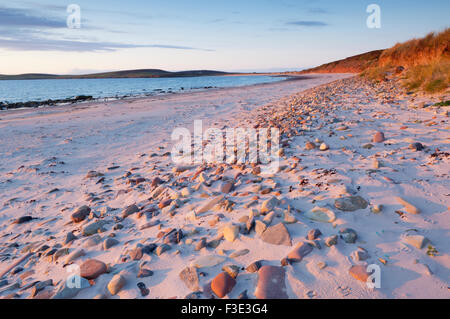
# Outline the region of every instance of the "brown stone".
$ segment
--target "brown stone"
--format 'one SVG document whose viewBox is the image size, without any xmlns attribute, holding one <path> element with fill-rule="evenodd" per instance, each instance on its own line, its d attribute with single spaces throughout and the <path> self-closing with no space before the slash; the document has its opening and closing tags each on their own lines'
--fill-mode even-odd
<svg viewBox="0 0 450 319">
<path fill-rule="evenodd" d="M 370 275 L 370 273 L 368 273 L 366 269 L 368 267 L 361 265 L 354 265 L 356 266 L 352 266 L 349 270 L 349 274 L 356 279 L 363 282 L 367 282 L 367 280 Z"/>
<path fill-rule="evenodd" d="M 90 207 L 86 206 L 81 206 L 83 207 L 79 207 L 72 215 L 71 218 L 73 222 L 77 223 L 81 222 L 87 217 L 88 217 L 91 211 Z"/>
<path fill-rule="evenodd" d="M 283 267 L 273 266 L 264 266 L 259 269 L 258 274 L 258 280 L 255 295 L 258 299 L 288 299 L 288 296 L 286 292 L 285 277 L 285 271 Z"/>
<path fill-rule="evenodd" d="M 279 223 L 279 224 L 272 226 L 268 228 L 261 234 L 261 238 L 264 242 L 269 243 L 275 245 L 279 245 L 292 246 L 291 239 L 290 235 L 286 227 L 283 223 Z"/>
<path fill-rule="evenodd" d="M 86 261 L 80 266 L 80 276 L 89 280 L 91 279 L 95 279 L 101 275 L 102 274 L 106 273 L 107 269 L 107 265 L 102 262 L 94 259 L 90 259 Z"/>
<path fill-rule="evenodd" d="M 383 132 L 378 132 L 376 133 L 375 133 L 373 137 L 372 142 L 377 143 L 381 143 L 385 141 L 385 137 Z"/>
<path fill-rule="evenodd" d="M 213 279 L 211 283 L 211 288 L 214 293 L 215 294 L 220 298 L 222 298 L 226 296 L 234 287 L 237 281 L 226 272 L 222 272 Z"/>
<path fill-rule="evenodd" d="M 299 242 L 293 250 L 288 254 L 288 258 L 290 261 L 299 262 L 307 255 L 313 250 L 313 246 L 307 243 L 303 242 Z"/>
</svg>

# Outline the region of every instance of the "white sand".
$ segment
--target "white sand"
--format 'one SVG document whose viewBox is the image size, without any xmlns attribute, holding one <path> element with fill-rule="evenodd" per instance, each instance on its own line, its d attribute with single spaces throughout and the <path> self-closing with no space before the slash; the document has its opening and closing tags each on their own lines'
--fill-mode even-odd
<svg viewBox="0 0 450 319">
<path fill-rule="evenodd" d="M 107 214 L 106 219 L 111 221 L 102 237 L 114 232 L 120 243 L 105 252 L 100 245 L 83 248 L 88 254 L 74 261 L 78 264 L 91 257 L 111 265 L 112 272 L 100 276 L 92 287 L 81 291 L 76 298 L 92 298 L 100 294 L 110 298 L 105 287 L 115 272 L 128 268 L 127 284 L 115 298 L 134 298 L 141 297 L 135 283 L 143 281 L 151 292 L 146 298 L 182 298 L 191 292 L 179 278 L 179 272 L 199 256 L 219 254 L 222 249 L 227 254 L 245 248 L 251 251 L 247 254 L 214 267 L 202 269 L 207 275 L 200 278 L 201 285 L 206 284 L 218 274 L 222 265 L 233 264 L 245 267 L 258 259 L 277 266 L 293 247 L 275 246 L 262 242 L 255 233 L 241 236 L 233 243 L 223 241 L 216 249 L 206 248 L 194 252 L 195 241 L 201 237 L 216 238 L 218 227 L 250 213 L 243 205 L 253 196 L 234 196 L 237 207 L 232 213 L 221 211 L 226 217 L 212 228 L 207 223 L 217 212 L 211 211 L 195 222 L 185 220 L 193 208 L 208 200 L 200 197 L 201 191 L 194 193 L 173 218 L 161 214 L 157 217 L 162 223 L 162 229 L 201 227 L 200 233 L 192 237 L 194 245 L 179 244 L 160 256 L 146 255 L 140 260 L 155 273 L 150 277 L 136 279 L 137 262 L 120 262 L 122 257 L 139 242 L 157 242 L 158 227 L 137 230 L 145 222 L 132 215 L 120 223 L 126 227 L 119 231 L 112 231 L 112 215 L 121 216 L 122 209 L 131 204 L 142 206 L 147 202 L 152 189 L 149 182 L 136 186 L 127 185 L 126 171 L 148 179 L 158 176 L 166 180 L 171 176 L 172 164 L 169 157 L 150 157 L 152 153 L 162 154 L 172 149 L 170 135 L 176 127 L 186 127 L 193 131 L 193 120 L 202 119 L 204 128 L 213 127 L 235 126 L 255 118 L 254 109 L 263 105 L 282 107 L 291 101 L 290 95 L 315 86 L 350 76 L 343 74 L 313 75 L 314 79 L 172 95 L 152 98 L 39 109 L 0 112 L 0 261 L 0 273 L 24 254 L 20 251 L 27 243 L 38 242 L 52 246 L 63 242 L 67 232 L 74 230 L 79 239 L 69 245 L 70 251 L 84 246 L 85 239 L 78 232 L 88 221 L 74 225 L 69 221 L 73 210 L 87 204 L 98 214 L 104 206 L 118 209 Z M 287 266 L 287 294 L 294 298 L 449 298 L 448 281 L 450 277 L 449 240 L 450 220 L 448 214 L 450 187 L 448 176 L 450 166 L 448 157 L 433 162 L 430 156 L 436 148 L 448 152 L 449 134 L 448 117 L 431 109 L 410 109 L 405 99 L 400 105 L 382 104 L 365 97 L 365 91 L 353 91 L 347 95 L 341 109 L 321 118 L 311 119 L 312 131 L 294 138 L 282 164 L 291 164 L 290 155 L 300 157 L 304 170 L 278 174 L 273 178 L 292 207 L 302 212 L 292 212 L 299 222 L 287 226 L 294 243 L 302 240 L 310 229 L 318 228 L 323 232 L 322 239 L 337 233 L 341 227 L 350 227 L 357 231 L 359 238 L 355 244 L 347 244 L 340 240 L 337 246 L 316 248 L 302 262 Z M 43 257 L 21 265 L 25 270 L 15 275 L 5 275 L 9 285 L 18 281 L 22 288 L 34 281 L 52 279 L 55 285 L 68 276 L 63 264 L 64 256 L 57 264 Z M 349 256 L 359 246 L 364 247 L 370 256 L 366 263 L 381 265 L 381 289 L 372 289 L 348 275 L 348 269 L 354 263 Z M 332 206 L 345 185 L 373 204 L 385 206 L 380 214 L 370 213 L 370 207 L 352 212 L 340 212 Z M 436 257 L 427 256 L 425 248 L 420 250 L 401 242 L 400 238 L 407 229 L 415 229 L 430 240 L 439 253 Z M 313 222 L 301 215 L 317 204 L 327 205 L 335 211 L 337 218 L 336 225 Z M 258 275 L 242 271 L 229 297 L 234 299 L 245 289 L 253 299 Z M 393 196 L 406 198 L 421 210 L 421 214 L 401 217 L 393 211 L 402 209 Z M 324 140 L 330 147 L 330 151 L 304 151 L 305 141 Z M 313 185 L 334 178 L 342 181 L 325 187 L 308 186 L 302 191 L 297 188 L 300 175 Z M 370 143 L 374 131 L 384 131 L 387 144 L 377 144 L 369 151 L 361 146 Z M 85 179 L 86 173 L 92 170 L 105 173 L 105 183 L 96 184 L 97 179 Z M 408 150 L 408 144 L 416 141 L 428 146 L 428 153 Z M 20 225 L 10 225 L 14 219 L 28 214 L 39 219 Z M 17 293 L 20 298 L 28 298 L 31 289 L 13 289 L 1 294 Z M 337 169 L 337 174 L 325 177 L 316 172 L 316 168 Z M 374 172 L 369 172 L 376 154 L 384 166 Z M 345 121 L 320 127 L 320 122 L 335 117 Z M 201 186 L 207 194 L 220 190 L 218 182 L 209 187 Z M 244 183 L 236 187 L 239 193 L 252 190 L 252 186 Z M 426 126 L 427 122 L 417 123 L 417 119 L 435 121 L 438 125 Z M 20 275 L 29 270 L 35 271 L 28 278 L 20 279 Z M 328 266 L 321 271 L 316 264 L 324 260 Z M 346 131 L 335 131 L 343 123 L 350 128 Z M 229 170 L 225 175 L 233 177 L 237 170 Z M 270 194 L 260 196 L 258 207 L 263 199 L 270 198 Z M 386 266 L 378 261 L 380 257 L 387 260 Z M 106 168 L 116 165 L 121 167 L 110 171 Z M 296 189 L 289 194 L 288 189 L 292 184 Z M 328 137 L 331 128 L 337 135 Z M 424 264 L 434 273 L 427 274 Z M 6 247 L 16 242 L 19 247 Z"/>
</svg>

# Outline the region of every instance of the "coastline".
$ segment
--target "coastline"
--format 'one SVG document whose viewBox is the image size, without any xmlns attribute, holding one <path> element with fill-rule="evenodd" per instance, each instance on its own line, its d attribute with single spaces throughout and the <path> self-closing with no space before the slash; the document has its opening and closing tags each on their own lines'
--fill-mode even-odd
<svg viewBox="0 0 450 319">
<path fill-rule="evenodd" d="M 229 298 L 237 298 L 244 290 L 254 299 L 258 275 L 242 269 L 259 260 L 265 265 L 280 266 L 280 261 L 316 227 L 324 234 L 316 241 L 308 241 L 314 248 L 301 262 L 286 265 L 285 292 L 289 298 L 449 298 L 445 278 L 448 278 L 449 248 L 445 243 L 450 226 L 446 213 L 450 204 L 445 194 L 448 157 L 434 150 L 448 147 L 448 116 L 443 108 L 417 107 L 429 98 L 412 100 L 387 83 L 380 90 L 349 74 L 327 74 L 304 81 L 283 81 L 252 86 L 201 91 L 146 98 L 79 104 L 71 108 L 65 106 L 0 112 L 0 135 L 8 138 L 0 147 L 0 247 L 12 257 L 20 258 L 30 242 L 68 249 L 68 253 L 85 252 L 73 260 L 77 265 L 91 258 L 108 264 L 109 273 L 102 274 L 91 287 L 80 291 L 74 298 L 142 298 L 135 284 L 143 281 L 151 292 L 146 298 L 182 298 L 192 293 L 180 278 L 180 272 L 201 257 L 216 256 L 225 261 L 200 270 L 207 274 L 199 278 L 202 297 L 208 297 L 208 283 L 221 272 L 222 266 L 233 264 L 242 268 Z M 294 132 L 291 122 L 298 123 L 298 134 L 283 138 L 288 145 L 281 164 L 285 168 L 273 177 L 258 181 L 251 169 L 225 165 L 224 172 L 217 175 L 214 167 L 207 168 L 204 173 L 211 186 L 192 178 L 197 168 L 178 174 L 172 172 L 173 162 L 163 154 L 171 150 L 170 134 L 177 126 L 191 129 L 194 119 L 203 119 L 203 127 L 252 127 L 256 124 L 264 126 L 272 120 Z M 223 228 L 230 223 L 238 225 L 272 195 L 288 202 L 295 222 L 286 224 L 294 246 L 277 246 L 264 242 L 253 232 L 239 234 L 235 241 L 223 240 Z M 53 284 L 40 292 L 41 297 L 52 296 L 67 275 L 63 265 L 69 256 L 61 255 L 61 262 L 51 257 L 32 258 L 23 265 L 24 271 L 7 275 L 8 284 L 14 284 L 25 272 L 34 271 L 28 276 L 23 276 L 23 286 L 34 280 L 53 279 Z M 180 198 L 180 206 L 172 217 L 163 209 L 155 216 L 143 212 L 167 198 L 148 199 L 156 187 L 150 186 L 156 176 L 163 180 L 163 186 L 179 192 L 177 181 L 185 180 L 194 191 L 186 198 Z M 349 275 L 348 270 L 355 262 L 351 257 L 360 245 L 369 253 L 368 262 L 378 264 L 382 270 L 382 288 L 373 290 Z M 237 171 L 243 175 L 236 178 L 235 191 L 225 196 L 237 204 L 232 213 L 219 209 L 190 220 L 191 212 L 221 191 L 221 183 L 236 176 Z M 178 243 L 169 243 L 170 249 L 161 254 L 146 254 L 137 260 L 128 258 L 139 248 L 151 243 L 161 246 L 158 234 L 181 228 L 186 237 Z M 427 237 L 440 253 L 437 257 L 428 256 L 425 249 L 418 249 L 402 242 L 405 231 L 415 227 L 419 235 Z M 371 203 L 366 208 L 350 212 L 339 211 L 334 206 L 335 199 L 359 195 Z M 317 205 L 333 209 L 337 217 L 335 224 L 313 222 L 304 214 Z M 324 240 L 343 228 L 353 228 L 358 234 L 357 241 L 350 244 L 339 238 L 337 245 L 328 247 Z M 111 296 L 105 287 L 112 278 L 121 272 L 127 283 L 117 296 Z M 255 217 L 271 226 L 285 222 L 287 205 L 283 204 L 275 210 L 270 222 L 264 215 Z M 89 205 L 95 214 L 80 223 L 71 222 L 71 214 L 82 205 Z M 394 200 L 396 195 L 404 197 L 422 210 L 421 214 L 395 213 L 405 209 Z M 106 221 L 105 231 L 87 237 L 81 231 L 92 222 Z M 123 209 L 135 203 L 143 213 L 121 219 Z M 219 246 L 193 249 L 202 239 L 219 239 Z M 307 141 L 329 145 L 329 150 L 304 150 Z M 372 136 L 381 129 L 387 137 L 385 143 L 373 143 Z M 143 268 L 151 269 L 155 275 L 136 279 L 136 273 Z M 424 151 L 413 152 L 408 145 L 419 141 L 427 147 Z M 38 219 L 22 224 L 11 223 L 24 214 Z M 104 242 L 110 237 L 121 243 L 104 250 Z M 87 178 L 88 171 L 101 172 L 106 179 Z M 63 240 L 72 231 L 78 239 L 66 244 Z M 5 270 L 15 259 L 2 260 L 0 271 Z M 243 207 L 254 196 L 258 197 L 256 205 L 250 208 Z M 370 211 L 374 205 L 383 205 L 383 210 L 376 214 Z M 0 295 L 6 296 L 17 291 L 0 289 Z M 154 227 L 142 228 L 144 224 L 158 220 Z M 18 297 L 31 298 L 26 290 Z M 143 183 L 136 183 L 136 178 L 144 178 Z M 372 148 L 362 147 L 371 142 Z M 294 104 L 295 114 L 289 111 Z M 120 223 L 124 228 L 114 229 Z M 8 247 L 13 242 L 19 246 Z"/>
</svg>

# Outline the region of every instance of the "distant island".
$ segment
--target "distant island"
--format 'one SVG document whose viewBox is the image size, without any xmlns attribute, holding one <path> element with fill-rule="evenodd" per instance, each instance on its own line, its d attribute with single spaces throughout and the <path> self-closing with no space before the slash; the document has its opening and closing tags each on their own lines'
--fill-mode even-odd
<svg viewBox="0 0 450 319">
<path fill-rule="evenodd" d="M 138 69 L 136 70 L 128 70 L 108 72 L 88 74 L 84 75 L 61 75 L 49 74 L 31 73 L 15 75 L 0 75 L 0 80 L 28 80 L 51 79 L 91 79 L 114 78 L 161 78 L 184 77 L 216 76 L 225 75 L 238 74 L 211 70 L 196 70 L 172 72 L 158 69 Z"/>
</svg>

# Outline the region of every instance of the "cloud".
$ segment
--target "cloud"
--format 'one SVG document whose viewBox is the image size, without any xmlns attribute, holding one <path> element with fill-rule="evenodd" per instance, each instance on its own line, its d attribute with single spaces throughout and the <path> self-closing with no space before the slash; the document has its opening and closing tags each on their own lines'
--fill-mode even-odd
<svg viewBox="0 0 450 319">
<path fill-rule="evenodd" d="M 308 9 L 308 12 L 312 14 L 328 14 L 329 12 L 328 10 L 321 8 L 312 8 Z"/>
<path fill-rule="evenodd" d="M 290 25 L 298 26 L 313 27 L 320 27 L 327 26 L 328 24 L 324 22 L 320 21 L 292 21 L 285 24 Z"/>
<path fill-rule="evenodd" d="M 13 27 L 32 27 L 59 28 L 63 28 L 67 26 L 65 19 L 56 19 L 52 17 L 37 15 L 33 12 L 29 10 L 24 9 L 6 8 L 0 7 L 0 26 Z"/>
</svg>

